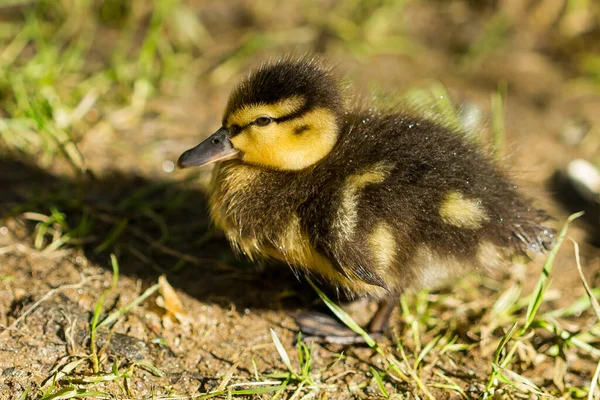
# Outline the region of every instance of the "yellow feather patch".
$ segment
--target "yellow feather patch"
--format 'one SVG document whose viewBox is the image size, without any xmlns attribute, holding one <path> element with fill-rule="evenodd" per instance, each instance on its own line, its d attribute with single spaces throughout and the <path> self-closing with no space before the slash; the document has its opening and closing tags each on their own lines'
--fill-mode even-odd
<svg viewBox="0 0 600 400">
<path fill-rule="evenodd" d="M 464 197 L 462 193 L 453 191 L 448 193 L 440 205 L 439 214 L 445 223 L 462 228 L 477 229 L 481 227 L 483 222 L 490 220 L 484 208 L 478 199 L 469 199 Z"/>
<path fill-rule="evenodd" d="M 269 256 L 292 265 L 309 271 L 326 279 L 334 285 L 338 285 L 345 290 L 349 290 L 351 294 L 366 294 L 377 297 L 380 297 L 386 294 L 385 290 L 377 286 L 371 285 L 364 282 L 359 279 L 352 279 L 345 276 L 334 268 L 330 260 L 318 252 L 311 244 L 307 233 L 302 231 L 299 218 L 295 213 L 290 218 L 284 233 L 277 240 L 276 248 L 264 248 L 263 251 Z M 352 275 L 348 270 L 348 275 Z"/>
<path fill-rule="evenodd" d="M 315 250 L 311 244 L 308 236 L 301 227 L 299 218 L 296 213 L 292 214 L 284 232 L 277 240 L 278 247 L 271 252 L 273 257 L 290 264 L 318 271 L 327 271 L 332 270 L 330 262 Z"/>
<path fill-rule="evenodd" d="M 311 166 L 326 156 L 336 143 L 338 134 L 338 127 L 335 115 L 326 108 L 315 108 L 298 117 L 279 123 L 274 122 L 266 126 L 250 125 L 243 131 L 231 139 L 233 146 L 242 152 L 243 161 L 252 164 L 260 165 L 282 170 L 299 170 Z"/>
<path fill-rule="evenodd" d="M 417 273 L 415 277 L 417 279 L 410 285 L 414 288 L 421 288 L 423 287 L 434 288 L 442 286 L 454 278 L 461 275 L 469 266 L 465 265 L 451 255 L 447 254 L 443 256 L 425 246 L 423 246 L 417 249 L 415 256 L 412 261 L 413 267 Z"/>
<path fill-rule="evenodd" d="M 226 126 L 228 127 L 232 125 L 244 126 L 252 122 L 257 118 L 261 116 L 267 116 L 273 118 L 277 118 L 292 114 L 304 106 L 306 100 L 301 96 L 293 96 L 273 104 L 265 104 L 247 105 L 237 110 L 227 117 L 226 122 Z"/>
<path fill-rule="evenodd" d="M 488 270 L 492 270 L 505 264 L 508 263 L 509 257 L 506 249 L 503 249 L 497 246 L 490 242 L 483 242 L 479 245 L 476 256 L 478 262 L 480 266 Z"/>
<path fill-rule="evenodd" d="M 394 234 L 386 222 L 378 222 L 368 237 L 368 242 L 377 266 L 379 275 L 387 276 L 385 275 L 391 276 L 390 271 L 393 267 L 396 259 L 397 244 Z"/>
<path fill-rule="evenodd" d="M 370 184 L 378 184 L 384 181 L 395 165 L 382 162 L 372 165 L 369 169 L 358 174 L 352 175 L 346 178 L 343 188 L 341 204 L 338 210 L 335 225 L 338 230 L 341 241 L 346 237 L 353 235 L 358 219 L 358 211 L 357 209 L 359 192 L 365 187 Z"/>
</svg>

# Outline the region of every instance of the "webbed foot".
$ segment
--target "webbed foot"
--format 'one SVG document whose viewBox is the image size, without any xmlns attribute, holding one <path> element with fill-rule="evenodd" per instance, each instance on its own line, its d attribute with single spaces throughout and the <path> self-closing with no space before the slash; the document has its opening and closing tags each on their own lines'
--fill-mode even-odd
<svg viewBox="0 0 600 400">
<path fill-rule="evenodd" d="M 360 336 L 340 322 L 339 320 L 330 315 L 314 311 L 310 311 L 297 314 L 295 319 L 301 331 L 307 336 L 303 339 L 306 341 L 347 345 L 360 344 L 364 344 L 365 340 Z M 380 302 L 378 309 L 368 325 L 368 330 L 373 338 L 377 338 L 381 337 L 382 332 L 387 329 L 390 316 L 395 307 L 396 303 L 396 299 L 385 299 Z"/>
<path fill-rule="evenodd" d="M 337 319 L 330 315 L 314 311 L 310 311 L 297 314 L 293 317 L 304 336 L 302 340 L 309 342 L 325 343 L 347 345 L 364 344 L 365 342 L 363 338 L 337 320 Z"/>
</svg>

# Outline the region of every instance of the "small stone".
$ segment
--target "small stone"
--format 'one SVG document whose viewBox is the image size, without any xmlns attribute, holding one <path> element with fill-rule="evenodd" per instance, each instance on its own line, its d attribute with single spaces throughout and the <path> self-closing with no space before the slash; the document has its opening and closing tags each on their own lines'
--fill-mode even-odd
<svg viewBox="0 0 600 400">
<path fill-rule="evenodd" d="M 600 203 L 600 171 L 594 164 L 582 159 L 575 159 L 568 164 L 566 171 L 568 178 L 579 195 L 589 201 Z"/>
</svg>

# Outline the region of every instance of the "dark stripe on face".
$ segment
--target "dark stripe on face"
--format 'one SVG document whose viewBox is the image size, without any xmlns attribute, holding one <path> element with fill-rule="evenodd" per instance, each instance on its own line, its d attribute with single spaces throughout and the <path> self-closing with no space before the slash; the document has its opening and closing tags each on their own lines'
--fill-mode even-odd
<svg viewBox="0 0 600 400">
<path fill-rule="evenodd" d="M 300 108 L 296 111 L 291 114 L 285 115 L 278 118 L 273 118 L 273 121 L 277 123 L 281 122 L 285 122 L 292 119 L 298 118 L 302 116 L 311 110 L 313 106 L 306 104 Z M 230 137 L 235 137 L 243 131 L 249 126 L 254 124 L 254 121 L 242 126 L 235 125 L 231 125 L 228 129 L 230 132 Z M 307 126 L 303 126 L 299 128 L 306 128 L 301 131 L 295 133 L 299 134 L 306 130 L 310 128 Z"/>
<path fill-rule="evenodd" d="M 314 107 L 308 104 L 306 104 L 300 108 L 296 111 L 291 114 L 285 115 L 281 117 L 277 118 L 274 118 L 274 121 L 279 122 L 283 122 L 303 116 L 305 114 L 311 110 Z"/>
<path fill-rule="evenodd" d="M 232 137 L 236 136 L 242 132 L 245 128 L 246 127 L 241 127 L 237 125 L 231 125 L 228 129 L 230 133 L 230 137 Z"/>
</svg>

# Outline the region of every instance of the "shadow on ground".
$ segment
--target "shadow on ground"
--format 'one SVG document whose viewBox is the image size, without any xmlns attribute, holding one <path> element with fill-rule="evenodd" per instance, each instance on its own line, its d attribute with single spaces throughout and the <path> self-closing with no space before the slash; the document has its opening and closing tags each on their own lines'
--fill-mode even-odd
<svg viewBox="0 0 600 400">
<path fill-rule="evenodd" d="M 120 274 L 139 278 L 148 284 L 155 283 L 159 275 L 166 274 L 172 285 L 200 301 L 225 306 L 233 304 L 239 309 L 290 309 L 305 306 L 313 301 L 316 295 L 304 281 L 297 279 L 288 267 L 281 264 L 265 266 L 247 261 L 235 255 L 225 239 L 212 230 L 207 212 L 205 194 L 189 182 L 157 181 L 115 172 L 107 174 L 101 178 L 86 176 L 76 179 L 54 176 L 23 160 L 8 157 L 0 160 L 0 215 L 7 217 L 20 215 L 25 212 L 51 215 L 55 209 L 65 216 L 66 222 L 63 226 L 63 238 L 71 236 L 71 244 L 81 244 L 88 259 L 99 265 L 110 268 L 109 254 L 116 253 L 120 266 Z M 18 231 L 12 233 L 20 240 L 32 242 L 38 222 L 24 219 Z M 47 235 L 44 245 L 48 246 L 52 239 Z"/>
</svg>

